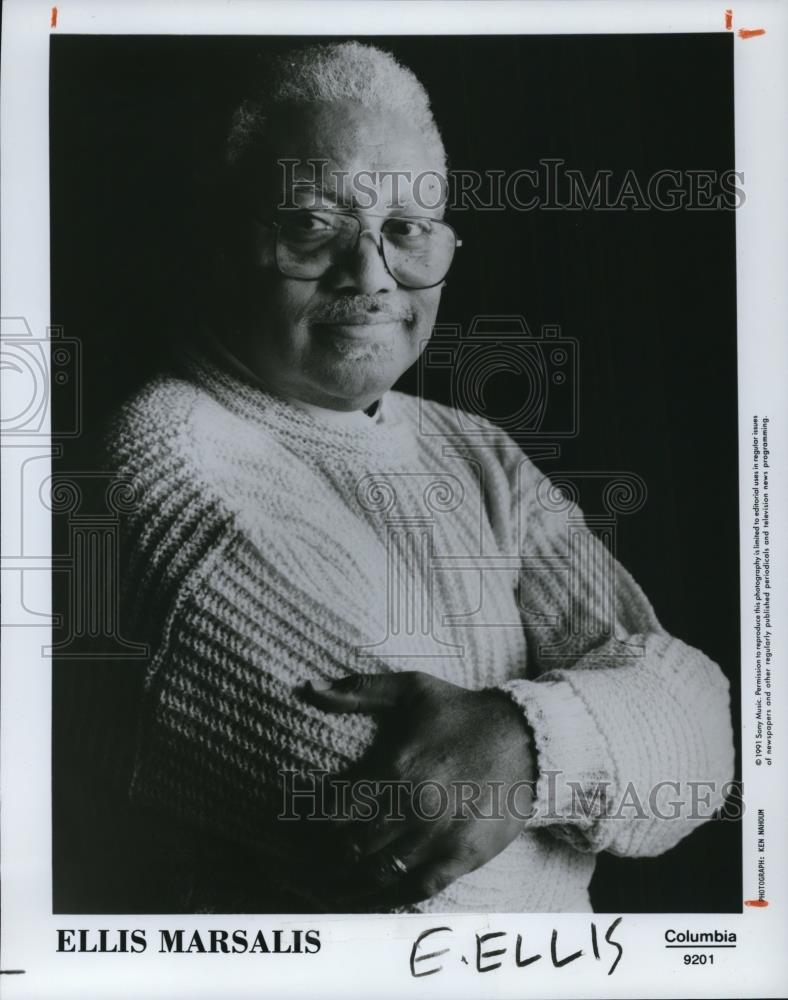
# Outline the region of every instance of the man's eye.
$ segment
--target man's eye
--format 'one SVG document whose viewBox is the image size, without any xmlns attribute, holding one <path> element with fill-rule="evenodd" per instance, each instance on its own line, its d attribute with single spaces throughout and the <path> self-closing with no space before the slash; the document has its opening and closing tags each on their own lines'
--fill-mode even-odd
<svg viewBox="0 0 788 1000">
<path fill-rule="evenodd" d="M 336 232 L 336 225 L 331 217 L 317 213 L 306 212 L 284 214 L 279 224 L 281 238 L 288 242 L 305 246 L 314 246 L 321 245 L 332 238 Z"/>
<path fill-rule="evenodd" d="M 319 233 L 329 231 L 333 228 L 330 218 L 313 213 L 299 213 L 289 218 L 283 223 L 284 227 L 291 229 L 295 232 L 308 233 Z"/>
<path fill-rule="evenodd" d="M 431 222 L 425 219 L 403 218 L 389 218 L 385 225 L 385 232 L 391 244 L 413 251 L 426 248 L 431 244 L 434 228 Z"/>
<path fill-rule="evenodd" d="M 385 225 L 390 236 L 403 239 L 417 239 L 429 236 L 432 230 L 430 220 L 420 219 L 396 218 L 390 218 Z"/>
</svg>

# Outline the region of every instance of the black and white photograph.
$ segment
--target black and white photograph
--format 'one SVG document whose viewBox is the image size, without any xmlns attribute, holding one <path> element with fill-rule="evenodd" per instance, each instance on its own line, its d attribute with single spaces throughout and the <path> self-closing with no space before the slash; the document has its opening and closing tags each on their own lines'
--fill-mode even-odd
<svg viewBox="0 0 788 1000">
<path fill-rule="evenodd" d="M 742 158 L 740 48 L 773 42 L 767 28 L 723 8 L 707 29 L 637 29 L 624 15 L 609 28 L 525 30 L 464 27 L 462 6 L 397 31 L 389 3 L 379 29 L 353 31 L 347 4 L 336 27 L 274 28 L 265 3 L 230 4 L 223 28 L 156 28 L 132 10 L 111 30 L 49 7 L 45 121 L 47 205 L 48 313 L 45 330 L 16 302 L 3 313 L 3 375 L 22 401 L 2 422 L 20 544 L 4 543 L 7 627 L 40 650 L 49 778 L 41 784 L 45 815 L 49 992 L 36 994 L 30 972 L 4 952 L 1 965 L 19 996 L 62 996 L 53 968 L 85 970 L 85 996 L 101 995 L 101 963 L 166 970 L 167 995 L 212 995 L 217 956 L 232 973 L 224 995 L 315 995 L 321 961 L 340 963 L 341 941 L 372 949 L 343 995 L 373 980 L 372 954 L 398 956 L 382 995 L 486 995 L 567 989 L 560 977 L 598 995 L 617 979 L 656 996 L 674 995 L 667 966 L 721 996 L 749 922 L 772 920 L 785 806 L 765 790 L 778 776 L 777 633 L 779 458 L 785 416 L 744 384 L 753 275 L 741 260 L 751 234 L 741 222 L 765 182 Z M 133 995 L 159 995 L 146 977 Z M 272 961 L 279 986 L 263 985 Z"/>
<path fill-rule="evenodd" d="M 63 493 L 75 468 L 91 470 L 117 516 L 117 608 L 109 609 L 108 658 L 76 659 L 81 637 L 67 634 L 55 663 L 55 909 L 275 912 L 401 908 L 585 912 L 598 858 L 609 855 L 592 885 L 604 910 L 740 909 L 736 824 L 719 821 L 736 779 L 730 680 L 738 668 L 737 548 L 708 549 L 700 535 L 736 537 L 736 362 L 734 208 L 746 195 L 733 164 L 731 37 L 266 39 L 60 38 L 52 39 L 52 315 L 83 345 L 83 433 L 63 450 Z M 62 620 L 76 632 L 92 598 L 64 573 Z M 83 536 L 85 562 L 111 558 L 92 530 Z M 94 563 L 87 574 L 106 593 L 116 584 Z M 713 503 L 697 509 L 698 465 Z M 82 511 L 68 504 L 65 547 Z"/>
</svg>

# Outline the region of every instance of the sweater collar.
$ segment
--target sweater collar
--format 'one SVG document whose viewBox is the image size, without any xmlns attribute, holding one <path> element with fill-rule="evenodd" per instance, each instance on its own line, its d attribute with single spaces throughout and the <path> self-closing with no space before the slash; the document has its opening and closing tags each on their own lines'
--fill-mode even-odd
<svg viewBox="0 0 788 1000">
<path fill-rule="evenodd" d="M 373 406 L 373 411 L 371 415 L 364 411 L 337 411 L 294 400 L 286 400 L 271 393 L 269 389 L 247 365 L 224 345 L 220 339 L 206 332 L 201 349 L 190 348 L 188 354 L 199 364 L 201 360 L 205 366 L 224 370 L 228 373 L 235 375 L 240 382 L 259 391 L 269 405 L 271 400 L 278 400 L 310 414 L 320 423 L 349 428 L 368 428 L 369 422 L 377 424 L 386 421 L 386 392 Z"/>
<path fill-rule="evenodd" d="M 249 424 L 257 425 L 278 436 L 295 437 L 316 448 L 359 450 L 376 453 L 400 454 L 412 430 L 391 405 L 388 392 L 384 394 L 374 418 L 361 411 L 354 412 L 351 419 L 333 419 L 319 408 L 299 405 L 270 393 L 249 369 L 214 339 L 196 346 L 190 346 L 181 357 L 181 374 Z"/>
</svg>

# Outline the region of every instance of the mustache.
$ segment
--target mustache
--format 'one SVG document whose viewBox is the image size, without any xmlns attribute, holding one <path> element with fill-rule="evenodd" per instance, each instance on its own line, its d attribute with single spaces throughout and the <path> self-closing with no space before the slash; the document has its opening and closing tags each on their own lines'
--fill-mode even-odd
<svg viewBox="0 0 788 1000">
<path fill-rule="evenodd" d="M 309 320 L 314 323 L 340 323 L 359 320 L 372 315 L 380 319 L 392 321 L 412 321 L 415 317 L 412 309 L 408 303 L 393 301 L 385 297 L 361 294 L 363 295 L 346 296 L 317 307 L 309 313 Z"/>
</svg>

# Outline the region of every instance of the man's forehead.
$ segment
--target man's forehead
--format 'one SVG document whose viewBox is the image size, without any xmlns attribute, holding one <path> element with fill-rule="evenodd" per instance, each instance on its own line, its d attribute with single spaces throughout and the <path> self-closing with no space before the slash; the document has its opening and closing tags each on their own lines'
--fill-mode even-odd
<svg viewBox="0 0 788 1000">
<path fill-rule="evenodd" d="M 375 191 L 378 199 L 409 202 L 415 200 L 435 204 L 445 183 L 443 176 L 444 154 L 439 142 L 423 134 L 403 114 L 349 103 L 297 108 L 287 121 L 278 122 L 274 133 L 272 151 L 280 166 L 280 174 L 291 194 L 296 188 L 303 194 L 311 192 L 332 201 L 352 204 L 370 197 L 369 191 Z"/>
<path fill-rule="evenodd" d="M 292 164 L 289 179 L 283 170 L 283 190 L 294 204 L 304 206 L 321 204 L 372 210 L 414 206 L 427 210 L 442 209 L 445 200 L 446 182 L 441 172 L 428 169 L 357 170 L 351 171 L 325 161 L 299 162 Z"/>
<path fill-rule="evenodd" d="M 432 167 L 442 166 L 443 150 L 433 136 L 428 136 L 403 111 L 377 106 L 369 106 L 350 101 L 290 107 L 288 114 L 272 123 L 272 138 L 281 148 L 306 158 L 321 157 L 331 159 L 344 166 L 347 161 L 364 160 L 359 166 L 371 169 L 393 169 L 422 166 L 425 160 Z"/>
</svg>

